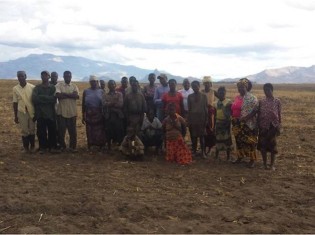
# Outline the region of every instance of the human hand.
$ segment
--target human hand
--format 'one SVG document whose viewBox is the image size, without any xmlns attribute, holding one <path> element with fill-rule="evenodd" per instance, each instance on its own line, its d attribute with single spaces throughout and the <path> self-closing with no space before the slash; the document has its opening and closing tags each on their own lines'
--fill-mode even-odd
<svg viewBox="0 0 315 235">
<path fill-rule="evenodd" d="M 15 117 L 14 120 L 14 121 L 17 125 L 19 122 L 18 117 Z"/>
</svg>

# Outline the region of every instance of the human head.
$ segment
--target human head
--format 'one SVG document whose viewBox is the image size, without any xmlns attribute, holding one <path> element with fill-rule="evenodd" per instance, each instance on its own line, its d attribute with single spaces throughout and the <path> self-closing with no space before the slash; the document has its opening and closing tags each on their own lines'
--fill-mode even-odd
<svg viewBox="0 0 315 235">
<path fill-rule="evenodd" d="M 131 85 L 132 82 L 137 80 L 135 76 L 131 76 L 130 78 L 129 76 L 129 84 Z"/>
<path fill-rule="evenodd" d="M 204 76 L 202 80 L 204 86 L 206 90 L 209 90 L 212 86 L 212 80 L 211 76 Z"/>
<path fill-rule="evenodd" d="M 106 85 L 104 80 L 100 80 L 99 83 L 100 81 L 100 87 L 103 91 L 104 90 Z"/>
<path fill-rule="evenodd" d="M 157 78 L 161 81 L 159 82 L 163 85 L 161 86 L 167 86 L 167 83 L 168 79 L 166 75 L 167 74 L 162 74 L 164 73 L 160 74 Z"/>
<path fill-rule="evenodd" d="M 148 119 L 152 122 L 155 116 L 154 110 L 152 109 L 150 109 L 147 113 L 147 115 Z"/>
<path fill-rule="evenodd" d="M 266 83 L 265 85 L 264 83 L 263 89 L 266 96 L 267 97 L 273 97 L 273 85 L 270 83 Z"/>
<path fill-rule="evenodd" d="M 200 82 L 196 80 L 192 82 L 191 85 L 194 92 L 194 93 L 198 93 L 200 88 Z"/>
<path fill-rule="evenodd" d="M 70 84 L 72 77 L 72 73 L 69 71 L 64 71 L 63 75 L 64 81 L 66 84 Z"/>
<path fill-rule="evenodd" d="M 187 78 L 183 80 L 183 86 L 186 91 L 189 90 L 190 86 L 190 82 Z"/>
<path fill-rule="evenodd" d="M 131 84 L 132 92 L 136 93 L 138 90 L 138 84 L 137 80 L 132 79 L 131 82 Z"/>
<path fill-rule="evenodd" d="M 115 91 L 116 87 L 116 82 L 113 80 L 109 80 L 107 86 L 108 84 L 108 87 L 111 92 L 114 91 Z"/>
<path fill-rule="evenodd" d="M 54 71 L 54 72 L 51 73 L 51 83 L 55 85 L 57 84 L 58 78 L 58 73 Z"/>
<path fill-rule="evenodd" d="M 247 93 L 250 81 L 246 78 L 241 78 L 237 83 L 238 92 L 239 92 L 241 96 L 243 96 Z"/>
<path fill-rule="evenodd" d="M 225 99 L 226 91 L 225 87 L 224 86 L 220 86 L 218 89 L 217 93 L 218 95 L 219 100 L 223 101 Z"/>
<path fill-rule="evenodd" d="M 172 92 L 176 91 L 176 87 L 177 83 L 175 79 L 170 79 L 168 82 L 171 93 Z"/>
<path fill-rule="evenodd" d="M 127 88 L 128 86 L 128 78 L 124 76 L 124 77 L 121 78 L 121 85 L 123 88 Z"/>
<path fill-rule="evenodd" d="M 50 78 L 50 73 L 47 71 L 42 71 L 41 74 L 42 83 L 48 83 L 48 82 Z"/>
<path fill-rule="evenodd" d="M 152 83 L 153 85 L 156 79 L 156 75 L 154 73 L 150 73 L 148 76 L 148 80 L 152 86 Z"/>
<path fill-rule="evenodd" d="M 26 80 L 27 76 L 25 72 L 26 71 L 17 71 L 17 77 L 19 82 L 22 87 L 24 87 L 26 84 Z"/>
<path fill-rule="evenodd" d="M 96 89 L 98 85 L 98 78 L 94 75 L 90 75 L 89 80 L 90 85 L 92 89 Z"/>
</svg>

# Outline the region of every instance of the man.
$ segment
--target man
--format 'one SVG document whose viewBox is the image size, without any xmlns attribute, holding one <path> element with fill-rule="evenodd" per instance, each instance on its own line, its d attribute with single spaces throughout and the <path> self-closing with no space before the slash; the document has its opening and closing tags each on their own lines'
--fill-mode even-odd
<svg viewBox="0 0 315 235">
<path fill-rule="evenodd" d="M 104 80 L 100 80 L 99 83 L 100 81 L 100 89 L 102 89 L 105 93 L 106 91 L 106 85 Z"/>
<path fill-rule="evenodd" d="M 149 111 L 153 110 L 155 114 L 155 107 L 153 99 L 154 97 L 155 91 L 157 87 L 156 83 L 155 85 L 156 75 L 154 73 L 150 73 L 148 76 L 149 85 L 144 86 L 143 92 L 147 105 L 148 112 L 151 112 Z"/>
<path fill-rule="evenodd" d="M 18 71 L 17 76 L 19 83 L 18 85 L 14 86 L 13 91 L 13 100 L 14 120 L 17 125 L 18 123 L 21 129 L 23 148 L 23 152 L 28 153 L 29 151 L 33 152 L 35 147 L 35 123 L 33 119 L 34 117 L 34 107 L 32 101 L 32 96 L 33 90 L 35 86 L 31 84 L 26 81 L 27 77 L 25 71 Z"/>
<path fill-rule="evenodd" d="M 59 82 L 56 86 L 56 95 L 54 95 L 58 98 L 59 104 L 57 109 L 57 113 L 60 119 L 59 122 L 59 134 L 60 146 L 62 150 L 66 150 L 65 135 L 67 129 L 70 138 L 69 149 L 72 153 L 77 152 L 76 148 L 77 142 L 76 120 L 77 118 L 77 107 L 76 100 L 79 99 L 79 91 L 77 86 L 71 82 L 72 77 L 72 73 L 69 71 L 65 71 L 63 75 L 64 82 Z"/>
<path fill-rule="evenodd" d="M 125 97 L 125 90 L 127 89 L 128 85 L 128 78 L 126 77 L 122 77 L 121 80 L 121 86 L 116 89 L 116 91 L 121 92 L 123 96 L 124 99 Z"/>
<path fill-rule="evenodd" d="M 165 74 L 161 74 L 157 77 L 160 81 L 161 85 L 155 89 L 155 92 L 153 100 L 156 107 L 156 111 L 158 119 L 162 122 L 164 118 L 164 114 L 162 98 L 165 93 L 169 92 L 168 79 L 166 75 Z"/>
<path fill-rule="evenodd" d="M 143 144 L 138 136 L 139 136 L 140 129 L 142 125 L 144 117 L 144 114 L 146 110 L 146 103 L 144 97 L 141 92 L 138 91 L 138 85 L 136 80 L 132 80 L 131 85 L 132 91 L 126 95 L 124 102 L 124 111 L 127 122 L 127 135 L 124 139 L 122 143 L 120 148 L 123 153 L 128 152 L 127 149 L 132 151 L 133 147 L 137 146 L 137 149 L 141 152 L 137 152 L 137 157 L 141 157 L 143 154 Z"/>
<path fill-rule="evenodd" d="M 55 86 L 57 84 L 58 80 L 58 73 L 56 72 L 52 72 L 51 75 L 51 79 L 49 83 Z"/>
<path fill-rule="evenodd" d="M 182 94 L 183 98 L 183 104 L 184 110 L 182 114 L 184 115 L 182 115 L 187 121 L 188 111 L 188 96 L 193 93 L 194 93 L 193 89 L 190 86 L 190 81 L 188 79 L 184 79 L 183 82 L 183 89 L 179 90 L 178 92 Z"/>
<path fill-rule="evenodd" d="M 56 87 L 50 84 L 49 85 L 50 73 L 47 71 L 42 71 L 41 74 L 42 83 L 36 86 L 33 91 L 32 97 L 32 101 L 34 105 L 35 109 L 35 118 L 37 121 L 37 134 L 39 142 L 39 153 L 42 154 L 49 150 L 53 152 L 57 153 L 56 136 L 56 117 L 55 106 L 56 100 L 55 93 Z"/>
</svg>

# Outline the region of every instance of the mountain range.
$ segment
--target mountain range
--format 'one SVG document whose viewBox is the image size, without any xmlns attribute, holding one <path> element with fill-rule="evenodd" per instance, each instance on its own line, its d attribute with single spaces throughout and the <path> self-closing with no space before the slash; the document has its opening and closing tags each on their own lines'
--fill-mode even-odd
<svg viewBox="0 0 315 235">
<path fill-rule="evenodd" d="M 162 72 L 167 74 L 169 79 L 173 78 L 177 80 L 178 83 L 182 83 L 184 77 L 173 75 L 157 69 L 143 69 L 135 66 L 131 66 L 92 60 L 83 57 L 69 56 L 61 56 L 50 54 L 31 54 L 28 56 L 5 62 L 0 62 L 0 79 L 12 79 L 16 78 L 16 71 L 21 70 L 25 70 L 29 79 L 40 79 L 40 74 L 42 70 L 54 71 L 58 72 L 60 78 L 65 70 L 71 70 L 74 80 L 79 81 L 87 81 L 90 74 L 95 74 L 101 79 L 107 81 L 111 79 L 118 81 L 124 76 L 134 76 L 141 82 L 147 82 L 148 73 L 154 73 L 158 75 Z M 301 67 L 291 66 L 273 69 L 267 69 L 256 74 L 245 76 L 255 83 L 265 83 L 269 82 L 274 83 L 315 83 L 315 65 L 308 67 Z M 240 78 L 227 78 L 219 81 L 220 82 L 235 82 Z M 192 81 L 198 79 L 194 77 L 187 78 Z"/>
<path fill-rule="evenodd" d="M 98 78 L 107 81 L 111 79 L 118 81 L 120 81 L 123 76 L 129 77 L 134 76 L 141 82 L 147 82 L 148 73 L 154 73 L 158 75 L 163 72 L 156 69 L 151 70 L 139 68 L 135 66 L 130 66 L 92 60 L 83 57 L 69 56 L 59 56 L 51 54 L 31 54 L 28 56 L 5 62 L 0 62 L 0 79 L 11 79 L 16 78 L 16 72 L 19 70 L 25 70 L 29 79 L 40 79 L 40 75 L 41 71 L 46 70 L 51 71 L 49 72 L 56 71 L 61 78 L 64 71 L 69 70 L 72 72 L 73 79 L 77 81 L 88 81 L 89 75 L 93 74 L 98 76 Z M 174 78 L 180 83 L 183 81 L 184 77 L 172 75 L 166 72 L 162 73 L 166 73 L 169 79 Z M 193 80 L 197 78 L 189 78 Z"/>
</svg>

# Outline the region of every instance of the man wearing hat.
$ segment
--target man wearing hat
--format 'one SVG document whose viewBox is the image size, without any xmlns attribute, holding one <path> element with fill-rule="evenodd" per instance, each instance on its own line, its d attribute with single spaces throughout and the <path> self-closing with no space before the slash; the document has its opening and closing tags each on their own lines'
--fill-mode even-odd
<svg viewBox="0 0 315 235">
<path fill-rule="evenodd" d="M 17 71 L 17 77 L 19 82 L 20 83 L 13 87 L 13 100 L 14 120 L 16 124 L 19 124 L 21 130 L 24 153 L 26 153 L 30 151 L 33 152 L 35 145 L 35 122 L 33 121 L 34 115 L 34 107 L 32 101 L 32 93 L 35 86 L 31 84 L 26 81 L 27 76 L 25 71 Z"/>
<path fill-rule="evenodd" d="M 56 135 L 56 115 L 55 106 L 56 100 L 55 93 L 56 89 L 55 86 L 49 83 L 50 75 L 49 71 L 42 71 L 41 74 L 42 83 L 37 85 L 36 86 L 33 91 L 32 99 L 35 109 L 35 118 L 37 122 L 37 135 L 39 142 L 39 152 L 42 154 L 46 152 L 46 151 L 57 152 Z"/>
<path fill-rule="evenodd" d="M 166 75 L 167 74 L 161 74 L 157 77 L 160 81 L 160 83 L 161 85 L 155 89 L 155 92 L 153 100 L 156 107 L 156 114 L 159 120 L 162 122 L 164 118 L 164 112 L 162 98 L 165 93 L 169 92 L 168 79 Z"/>
</svg>

